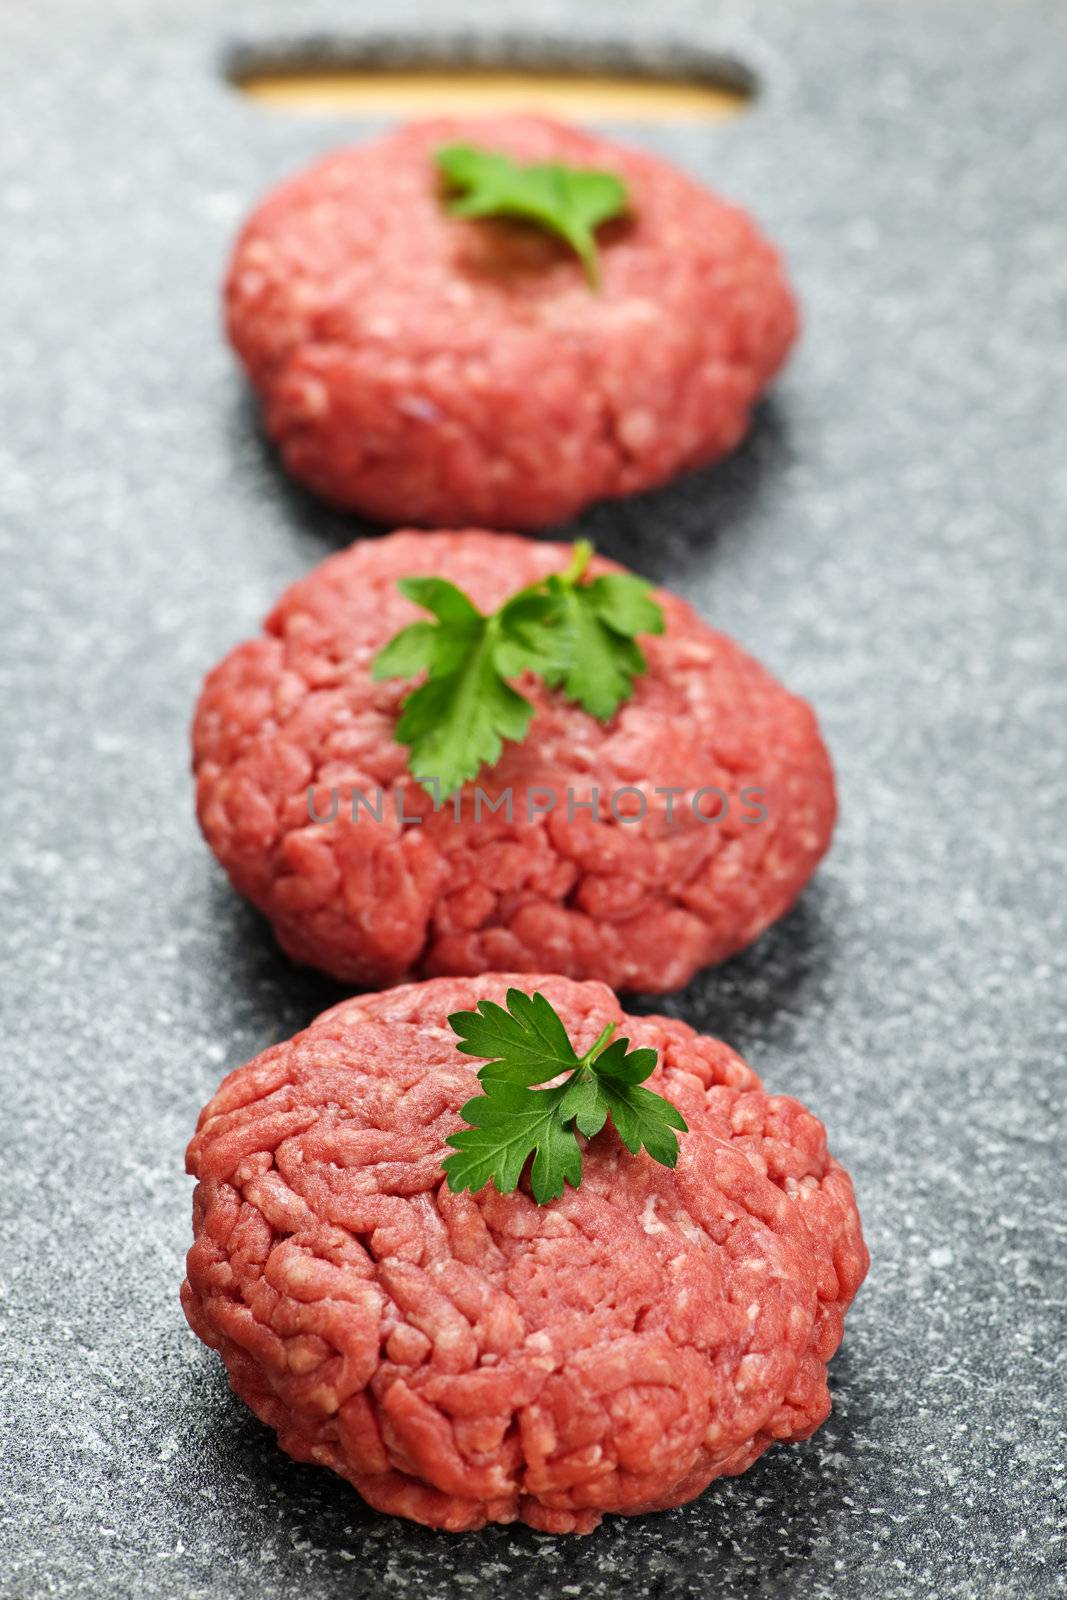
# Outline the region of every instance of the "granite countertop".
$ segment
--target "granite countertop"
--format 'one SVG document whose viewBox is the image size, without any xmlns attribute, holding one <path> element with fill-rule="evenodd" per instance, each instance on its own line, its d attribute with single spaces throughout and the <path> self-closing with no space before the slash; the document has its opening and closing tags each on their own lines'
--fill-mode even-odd
<svg viewBox="0 0 1067 1600">
<path fill-rule="evenodd" d="M 4 241 L 0 461 L 2 928 L 6 1111 L 2 1212 L 0 1593 L 12 1599 L 293 1597 L 698 1596 L 1019 1597 L 1061 1594 L 1055 1539 L 1063 1524 L 1063 1199 L 1064 755 L 1065 411 L 1060 357 L 1067 323 L 1067 16 L 1054 4 L 931 4 L 676 0 L 627 18 L 606 0 L 524 5 L 311 4 L 41 0 L 0 14 L 0 228 Z M 368 130 L 349 122 L 279 117 L 235 94 L 218 71 L 228 42 L 323 32 L 341 18 L 355 30 L 507 32 L 727 50 L 758 72 L 763 90 L 748 114 L 718 125 L 617 126 L 749 205 L 786 251 L 807 316 L 804 342 L 745 446 L 724 466 L 623 505 L 596 508 L 578 524 L 609 553 L 680 590 L 815 703 L 838 767 L 843 811 L 833 853 L 797 910 L 750 951 L 660 1007 L 734 1043 L 773 1086 L 813 1105 L 855 1179 L 874 1262 L 831 1370 L 834 1415 L 806 1445 L 777 1449 L 684 1509 L 561 1540 L 510 1527 L 451 1537 L 371 1514 L 339 1479 L 289 1461 L 227 1388 L 219 1362 L 188 1333 L 176 1301 L 189 1227 L 183 1144 L 222 1071 L 301 1026 L 341 991 L 279 958 L 261 922 L 229 891 L 194 828 L 186 730 L 200 675 L 262 617 L 281 586 L 361 530 L 282 481 L 219 333 L 216 288 L 235 225 L 263 188 L 319 150 Z"/>
</svg>

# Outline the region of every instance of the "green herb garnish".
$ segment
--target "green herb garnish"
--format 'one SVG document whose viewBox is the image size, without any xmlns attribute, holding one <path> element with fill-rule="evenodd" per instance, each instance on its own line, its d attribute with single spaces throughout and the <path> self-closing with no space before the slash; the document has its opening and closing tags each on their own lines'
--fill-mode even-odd
<svg viewBox="0 0 1067 1600">
<path fill-rule="evenodd" d="M 560 163 L 518 164 L 503 154 L 487 151 L 465 144 L 452 144 L 438 149 L 435 161 L 450 185 L 465 192 L 447 203 L 453 215 L 475 218 L 497 216 L 514 217 L 534 223 L 564 239 L 581 259 L 591 287 L 599 287 L 599 264 L 594 230 L 601 224 L 626 212 L 628 196 L 625 184 L 611 172 L 572 168 Z"/>
<path fill-rule="evenodd" d="M 604 722 L 633 694 L 633 680 L 647 665 L 635 636 L 664 632 L 663 614 L 647 582 L 629 574 L 613 573 L 582 582 L 593 548 L 587 541 L 577 542 L 566 570 L 517 591 L 495 612 L 485 615 L 452 583 L 434 576 L 399 579 L 400 592 L 437 618 L 412 624 L 398 632 L 373 659 L 374 680 L 413 676 L 424 669 L 428 679 L 404 700 L 394 736 L 410 748 L 409 769 L 437 799 L 446 797 L 500 758 L 503 740 L 522 741 L 533 715 L 533 705 L 506 681 L 529 669 Z"/>
<path fill-rule="evenodd" d="M 457 1150 L 442 1163 L 452 1192 L 478 1191 L 491 1181 L 501 1194 L 514 1191 L 532 1154 L 531 1188 L 538 1205 L 560 1197 L 566 1182 L 577 1188 L 582 1178 L 582 1155 L 577 1134 L 590 1138 L 602 1130 L 609 1116 L 623 1144 L 635 1156 L 643 1147 L 655 1161 L 674 1169 L 680 1149 L 674 1129 L 688 1130 L 683 1116 L 668 1100 L 640 1086 L 656 1067 L 657 1052 L 647 1047 L 628 1052 L 628 1038 L 611 1039 L 619 1024 L 608 1024 L 585 1055 L 578 1057 L 560 1018 L 543 994 L 528 995 L 512 987 L 506 994 L 507 1010 L 488 1000 L 479 1001 L 476 1010 L 448 1016 L 462 1053 L 489 1059 L 477 1074 L 485 1091 L 464 1104 L 459 1113 L 470 1126 L 449 1136 L 446 1142 Z M 566 1073 L 565 1081 L 546 1089 L 531 1088 Z"/>
</svg>

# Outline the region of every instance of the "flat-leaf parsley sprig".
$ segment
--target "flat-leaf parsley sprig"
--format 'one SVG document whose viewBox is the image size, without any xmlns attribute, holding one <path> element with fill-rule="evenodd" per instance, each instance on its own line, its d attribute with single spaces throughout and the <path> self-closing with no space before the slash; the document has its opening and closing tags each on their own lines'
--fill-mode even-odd
<svg viewBox="0 0 1067 1600">
<path fill-rule="evenodd" d="M 442 1163 L 451 1191 L 478 1191 L 491 1181 L 501 1194 L 516 1189 L 529 1156 L 533 1156 L 530 1178 L 534 1199 L 541 1205 L 562 1195 L 565 1181 L 577 1189 L 582 1179 L 582 1153 L 577 1136 L 593 1137 L 602 1130 L 609 1116 L 623 1144 L 635 1156 L 643 1147 L 654 1160 L 673 1169 L 680 1152 L 675 1130 L 688 1131 L 683 1116 L 669 1101 L 641 1086 L 655 1068 L 658 1053 L 647 1047 L 630 1051 L 627 1037 L 613 1038 L 619 1024 L 608 1024 L 581 1058 L 575 1051 L 563 1023 L 545 995 L 508 989 L 505 1009 L 490 1000 L 479 1000 L 476 1011 L 454 1013 L 448 1019 L 463 1053 L 488 1059 L 477 1075 L 485 1091 L 464 1104 L 459 1114 L 469 1125 L 446 1139 L 456 1151 Z M 541 1090 L 531 1087 L 565 1075 L 564 1081 Z"/>
<path fill-rule="evenodd" d="M 608 573 L 584 582 L 593 546 L 579 540 L 565 569 L 517 591 L 493 613 L 483 615 L 457 586 L 439 577 L 409 577 L 398 581 L 401 592 L 436 620 L 416 622 L 399 631 L 375 656 L 371 669 L 375 680 L 426 673 L 426 681 L 404 699 L 395 731 L 397 741 L 410 747 L 409 770 L 439 801 L 500 759 L 503 740 L 522 742 L 533 715 L 533 705 L 507 681 L 528 669 L 604 722 L 633 694 L 633 679 L 647 668 L 636 636 L 664 632 L 663 610 L 652 597 L 652 585 L 628 573 Z"/>
<path fill-rule="evenodd" d="M 497 216 L 512 217 L 530 222 L 564 239 L 581 259 L 590 286 L 597 289 L 600 279 L 595 229 L 605 222 L 625 213 L 629 197 L 625 183 L 611 172 L 570 167 L 560 163 L 518 164 L 506 155 L 459 143 L 442 147 L 436 151 L 436 164 L 451 187 L 464 192 L 448 201 L 448 210 L 455 215 L 476 218 Z"/>
</svg>

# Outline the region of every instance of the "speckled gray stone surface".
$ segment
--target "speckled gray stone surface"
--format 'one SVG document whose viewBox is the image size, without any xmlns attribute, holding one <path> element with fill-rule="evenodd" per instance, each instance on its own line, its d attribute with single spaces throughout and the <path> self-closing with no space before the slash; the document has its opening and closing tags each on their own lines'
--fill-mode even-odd
<svg viewBox="0 0 1067 1600">
<path fill-rule="evenodd" d="M 506 1528 L 451 1538 L 370 1514 L 339 1479 L 289 1462 L 227 1389 L 217 1360 L 187 1332 L 176 1299 L 190 1223 L 181 1153 L 198 1109 L 225 1069 L 304 1023 L 338 991 L 280 960 L 261 924 L 229 891 L 195 832 L 185 734 L 200 674 L 258 622 L 279 587 L 360 530 L 283 483 L 217 330 L 216 288 L 234 225 L 263 188 L 319 150 L 362 131 L 349 123 L 285 120 L 239 99 L 217 73 L 225 44 L 335 26 L 499 29 L 523 7 L 244 3 L 36 0 L 0 14 L 0 387 L 3 1057 L 0 1593 L 8 1597 L 325 1597 L 668 1596 L 1042 1597 L 1062 1591 L 1063 1197 L 1064 754 L 1065 411 L 1058 360 L 1067 330 L 1067 22 L 1061 6 L 775 3 L 661 4 L 628 21 L 607 0 L 538 3 L 535 25 L 560 37 L 682 42 L 733 52 L 763 78 L 752 113 L 718 128 L 623 128 L 751 206 L 786 249 L 807 316 L 805 341 L 746 447 L 722 468 L 582 521 L 603 548 L 686 593 L 816 703 L 839 768 L 843 815 L 832 856 L 795 914 L 750 953 L 668 1002 L 668 1009 L 734 1042 L 776 1088 L 796 1092 L 823 1116 L 857 1186 L 875 1263 L 832 1369 L 834 1416 L 807 1445 L 779 1450 L 682 1511 L 606 1525 L 583 1542 Z"/>
</svg>

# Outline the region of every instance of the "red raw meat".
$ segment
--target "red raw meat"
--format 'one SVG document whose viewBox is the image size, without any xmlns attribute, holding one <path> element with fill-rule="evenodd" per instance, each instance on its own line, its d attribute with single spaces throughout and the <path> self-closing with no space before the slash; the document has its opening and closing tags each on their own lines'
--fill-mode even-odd
<svg viewBox="0 0 1067 1600">
<path fill-rule="evenodd" d="M 292 474 L 332 501 L 390 525 L 535 527 L 568 518 L 589 502 L 645 489 L 728 453 L 745 434 L 753 404 L 781 364 L 796 333 L 797 312 L 776 253 L 747 216 L 668 164 L 649 155 L 547 120 L 519 118 L 414 123 L 378 141 L 330 155 L 277 189 L 255 211 L 239 236 L 224 295 L 229 335 L 264 403 L 266 428 Z M 451 141 L 468 141 L 524 161 L 556 161 L 613 171 L 629 185 L 633 214 L 599 230 L 603 285 L 593 293 L 577 258 L 560 240 L 524 222 L 460 219 L 445 214 L 433 152 Z"/>
<path fill-rule="evenodd" d="M 198 1182 L 183 1304 L 195 1333 L 223 1356 L 233 1387 L 295 1457 L 340 1472 L 373 1507 L 453 1532 L 516 1519 L 554 1533 L 591 1531 L 605 1512 L 637 1514 L 683 1504 L 719 1475 L 742 1473 L 771 1443 L 806 1438 L 830 1412 L 825 1366 L 841 1340 L 844 1314 L 869 1264 L 849 1177 L 827 1152 L 823 1125 L 794 1099 L 766 1094 L 752 1070 L 727 1046 L 667 1017 L 627 1018 L 606 986 L 554 977 L 434 980 L 345 1002 L 230 1075 L 201 1115 L 187 1161 Z M 527 1192 L 451 1194 L 440 1167 L 460 1107 L 478 1088 L 473 1061 L 459 1054 L 445 1018 L 484 997 L 503 1002 L 509 983 L 546 994 L 581 1052 L 615 1019 L 634 1043 L 661 1052 L 650 1086 L 676 1103 L 688 1122 L 676 1171 L 626 1151 L 610 1126 L 585 1146 L 581 1187 L 540 1208 Z"/>
<path fill-rule="evenodd" d="M 398 534 L 357 544 L 328 560 L 282 595 L 261 637 L 237 647 L 206 679 L 193 727 L 198 816 L 205 836 L 235 885 L 269 917 L 281 946 L 294 958 L 366 987 L 418 975 L 548 970 L 606 981 L 616 989 L 661 992 L 679 988 L 698 970 L 744 947 L 792 905 L 828 845 L 836 812 L 832 770 L 813 713 L 725 636 L 712 630 L 679 598 L 660 590 L 667 633 L 641 641 L 649 664 L 631 699 L 604 725 L 527 674 L 517 685 L 537 708 L 528 736 L 478 779 L 487 794 L 513 789 L 513 814 L 475 812 L 472 784 L 462 793 L 458 823 L 452 802 L 438 810 L 406 770 L 408 751 L 393 738 L 399 703 L 411 685 L 372 681 L 368 664 L 381 645 L 420 613 L 395 588 L 402 575 L 435 574 L 449 578 L 488 611 L 519 587 L 565 567 L 571 548 L 502 534 L 470 532 Z M 624 787 L 639 788 L 648 805 L 644 820 L 619 821 L 610 801 Z M 722 822 L 698 821 L 691 796 L 713 786 L 728 798 Z M 352 821 L 352 789 L 374 801 L 379 786 L 385 794 L 380 822 L 362 806 Z M 531 813 L 527 796 L 549 787 L 559 799 L 551 813 Z M 767 820 L 753 823 L 743 791 L 760 789 Z M 309 815 L 309 786 L 317 817 L 329 817 L 334 790 L 339 800 L 336 819 L 316 824 Z M 723 801 L 711 796 L 702 805 L 715 817 Z M 598 557 L 590 572 L 619 570 Z M 598 815 L 583 808 L 598 789 Z"/>
</svg>

